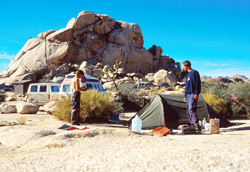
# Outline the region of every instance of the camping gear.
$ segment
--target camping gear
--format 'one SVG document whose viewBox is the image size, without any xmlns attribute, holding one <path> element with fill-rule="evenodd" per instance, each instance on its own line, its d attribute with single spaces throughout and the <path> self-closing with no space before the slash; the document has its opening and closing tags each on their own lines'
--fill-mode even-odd
<svg viewBox="0 0 250 172">
<path fill-rule="evenodd" d="M 159 127 L 154 129 L 153 128 L 152 133 L 159 136 L 165 136 L 169 134 L 171 134 L 170 128 L 169 130 L 167 127 Z"/>
<path fill-rule="evenodd" d="M 209 133 L 211 134 L 215 134 L 219 133 L 220 121 L 220 119 L 210 119 L 210 128 Z"/>
<path fill-rule="evenodd" d="M 63 129 L 67 130 L 70 126 L 71 125 L 64 124 L 57 129 Z"/>
<path fill-rule="evenodd" d="M 189 126 L 186 124 L 182 124 L 184 125 L 180 125 L 176 128 L 179 130 L 183 130 L 181 129 L 185 128 Z"/>
<path fill-rule="evenodd" d="M 115 113 L 111 114 L 110 121 L 119 122 L 120 121 L 119 117 L 119 113 L 113 112 Z"/>
<path fill-rule="evenodd" d="M 182 134 L 201 134 L 201 132 L 196 130 L 195 127 L 189 127 L 191 126 L 184 128 L 182 128 Z"/>
<path fill-rule="evenodd" d="M 206 123 L 205 126 L 205 128 L 204 129 L 208 131 L 210 130 L 210 123 Z"/>
<path fill-rule="evenodd" d="M 142 121 L 137 114 L 132 120 L 132 131 L 141 131 Z"/>
<path fill-rule="evenodd" d="M 65 124 L 63 124 L 63 125 L 58 128 L 58 129 L 69 130 L 79 130 L 77 129 L 81 130 L 85 130 L 90 128 L 86 127 L 80 129 L 76 127 Z"/>
<path fill-rule="evenodd" d="M 199 124 L 202 128 L 202 122 L 203 121 L 199 120 Z"/>
<path fill-rule="evenodd" d="M 206 121 L 205 117 L 202 122 L 202 128 L 205 129 Z"/>
<path fill-rule="evenodd" d="M 163 127 L 165 123 L 167 128 L 176 128 L 181 124 L 190 124 L 188 117 L 187 118 L 186 104 L 183 100 L 185 95 L 181 94 L 175 94 L 177 95 L 169 94 L 156 94 L 155 96 L 151 98 L 151 101 L 140 110 L 137 114 L 140 118 L 142 121 L 142 129 L 151 129 L 159 127 Z M 197 104 L 197 111 L 198 119 L 203 120 L 201 119 L 217 118 L 221 120 L 220 125 L 224 127 L 229 126 L 232 124 L 224 118 L 210 107 L 200 95 Z M 128 122 L 128 126 L 131 130 L 132 124 L 132 119 L 135 117 L 132 117 L 130 121 Z"/>
<path fill-rule="evenodd" d="M 85 128 L 81 128 L 80 130 L 85 130 L 90 128 L 87 127 L 83 127 Z"/>
</svg>

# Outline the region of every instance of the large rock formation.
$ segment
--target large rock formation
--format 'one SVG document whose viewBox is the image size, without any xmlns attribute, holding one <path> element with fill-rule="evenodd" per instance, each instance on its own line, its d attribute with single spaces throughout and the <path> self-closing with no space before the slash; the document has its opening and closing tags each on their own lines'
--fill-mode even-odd
<svg viewBox="0 0 250 172">
<path fill-rule="evenodd" d="M 37 38 L 29 39 L 25 45 L 11 62 L 6 70 L 1 74 L 4 79 L 10 82 L 16 80 L 22 80 L 23 76 L 29 74 L 37 77 L 33 80 L 38 80 L 42 78 L 52 78 L 55 74 L 55 70 L 61 70 L 62 65 L 69 64 L 76 64 L 80 65 L 83 61 L 91 61 L 100 62 L 104 65 L 108 65 L 112 66 L 116 60 L 122 61 L 122 67 L 126 73 L 133 73 L 131 72 L 146 74 L 150 72 L 155 72 L 160 69 L 164 69 L 175 72 L 180 71 L 180 64 L 175 62 L 173 59 L 166 56 L 161 55 L 163 51 L 159 46 L 153 46 L 147 51 L 143 46 L 143 37 L 141 29 L 138 24 L 120 21 L 116 21 L 107 15 L 101 15 L 86 11 L 81 11 L 78 16 L 77 19 L 73 18 L 69 21 L 66 27 L 57 31 L 51 30 L 39 34 Z M 65 71 L 63 67 L 64 74 L 68 72 L 68 67 Z"/>
</svg>

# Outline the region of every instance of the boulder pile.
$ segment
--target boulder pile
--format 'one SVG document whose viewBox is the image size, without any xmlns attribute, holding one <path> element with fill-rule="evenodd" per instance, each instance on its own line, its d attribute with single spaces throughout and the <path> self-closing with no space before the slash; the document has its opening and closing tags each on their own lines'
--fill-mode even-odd
<svg viewBox="0 0 250 172">
<path fill-rule="evenodd" d="M 154 45 L 147 50 L 143 46 L 144 42 L 142 32 L 139 25 L 133 23 L 129 23 L 116 20 L 107 15 L 96 14 L 88 11 L 83 11 L 79 13 L 77 18 L 72 18 L 67 24 L 65 28 L 58 30 L 50 30 L 39 34 L 37 38 L 29 39 L 24 46 L 10 63 L 6 70 L 2 72 L 0 82 L 12 82 L 16 80 L 27 80 L 27 79 L 35 81 L 42 79 L 52 80 L 52 82 L 61 82 L 63 77 L 72 70 L 76 64 L 79 65 L 84 61 L 86 61 L 90 64 L 95 64 L 108 65 L 112 66 L 116 60 L 122 61 L 122 70 L 126 73 L 139 73 L 144 75 L 151 72 L 156 72 L 160 69 L 177 72 L 180 71 L 180 64 L 175 62 L 174 59 L 162 55 L 163 51 L 161 47 Z"/>
</svg>

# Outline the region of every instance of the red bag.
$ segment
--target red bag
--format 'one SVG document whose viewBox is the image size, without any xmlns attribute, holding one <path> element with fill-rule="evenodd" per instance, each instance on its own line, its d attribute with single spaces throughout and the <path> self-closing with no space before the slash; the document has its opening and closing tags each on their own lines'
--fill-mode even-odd
<svg viewBox="0 0 250 172">
<path fill-rule="evenodd" d="M 165 136 L 171 133 L 171 131 L 166 127 L 159 127 L 152 130 L 153 135 L 154 134 L 160 136 Z"/>
</svg>

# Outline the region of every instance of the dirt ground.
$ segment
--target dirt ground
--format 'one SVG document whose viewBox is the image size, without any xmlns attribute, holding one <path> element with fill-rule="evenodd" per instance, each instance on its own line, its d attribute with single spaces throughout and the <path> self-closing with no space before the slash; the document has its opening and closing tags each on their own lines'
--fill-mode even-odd
<svg viewBox="0 0 250 172">
<path fill-rule="evenodd" d="M 86 127 L 89 129 L 68 131 L 57 128 L 64 123 L 53 118 L 53 116 L 41 112 L 35 115 L 5 114 L 0 114 L 0 167 L 1 171 L 55 171 L 98 171 L 102 172 L 109 171 L 207 171 L 249 171 L 250 167 L 250 120 L 242 120 L 234 121 L 237 125 L 227 128 L 221 128 L 219 134 L 210 135 L 207 131 L 200 135 L 182 135 L 180 131 L 174 130 L 173 134 L 162 137 L 153 135 L 150 130 L 144 130 L 140 132 L 131 132 L 127 127 L 117 124 L 82 124 L 79 129 Z M 122 119 L 129 119 L 135 113 L 124 113 Z M 25 125 L 16 125 L 20 119 L 25 119 Z"/>
</svg>

